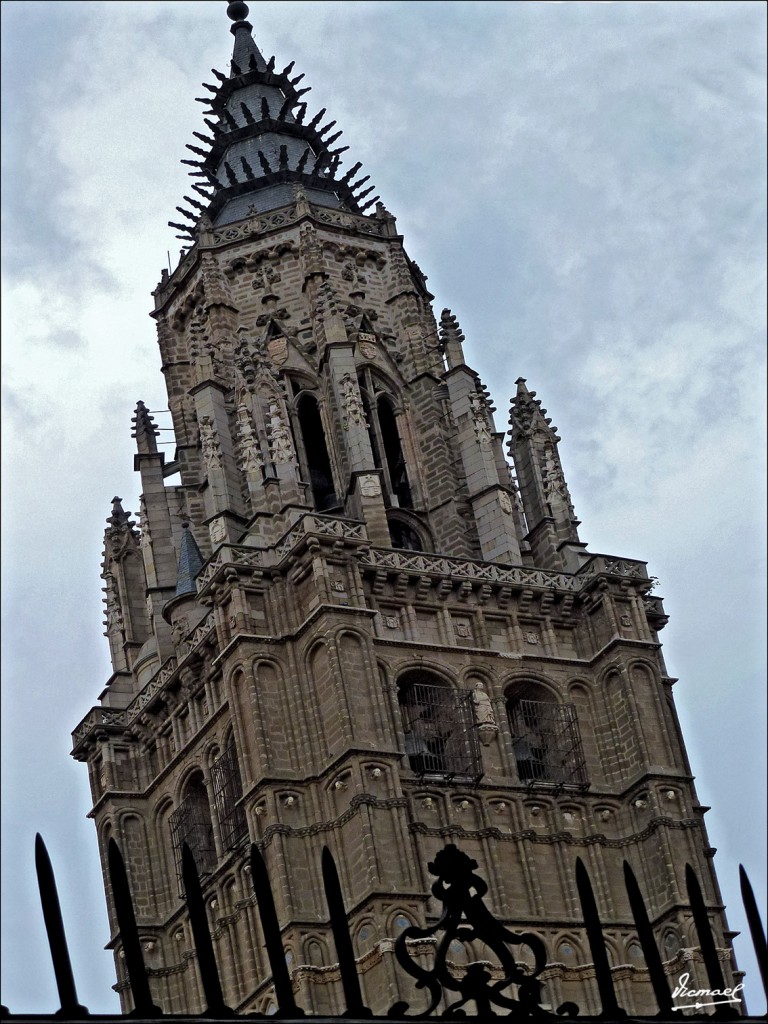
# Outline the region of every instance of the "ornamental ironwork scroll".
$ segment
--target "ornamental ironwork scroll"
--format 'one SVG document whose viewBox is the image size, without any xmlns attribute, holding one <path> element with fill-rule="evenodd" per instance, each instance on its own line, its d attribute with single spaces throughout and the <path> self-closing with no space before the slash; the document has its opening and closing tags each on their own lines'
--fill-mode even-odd
<svg viewBox="0 0 768 1024">
<path fill-rule="evenodd" d="M 412 1016 L 421 1018 L 432 1015 L 443 997 L 455 992 L 460 997 L 443 1011 L 445 1018 L 466 1016 L 465 1004 L 474 1002 L 478 1016 L 496 1015 L 493 1007 L 514 1012 L 516 1016 L 544 1019 L 552 1018 L 540 1005 L 541 982 L 537 980 L 547 963 L 546 949 L 541 939 L 530 933 L 513 933 L 493 917 L 483 901 L 489 887 L 475 871 L 479 864 L 451 843 L 438 853 L 427 868 L 438 878 L 430 890 L 443 906 L 441 917 L 434 926 L 426 928 L 412 926 L 402 931 L 395 944 L 395 954 L 402 969 L 416 979 L 416 987 L 429 991 L 430 1001 L 426 1009 L 416 1014 L 408 1014 L 409 1003 L 397 1002 L 390 1011 L 390 1017 Z M 448 964 L 448 952 L 453 942 L 470 943 L 477 939 L 497 956 L 503 972 L 502 979 L 496 979 L 484 963 L 471 963 L 462 974 L 454 973 Z M 408 947 L 409 941 L 437 938 L 433 966 L 427 970 L 415 959 Z M 530 973 L 515 961 L 509 946 L 528 946 L 536 963 Z M 506 991 L 517 985 L 516 997 Z M 560 1010 L 571 1011 L 570 1005 Z"/>
</svg>

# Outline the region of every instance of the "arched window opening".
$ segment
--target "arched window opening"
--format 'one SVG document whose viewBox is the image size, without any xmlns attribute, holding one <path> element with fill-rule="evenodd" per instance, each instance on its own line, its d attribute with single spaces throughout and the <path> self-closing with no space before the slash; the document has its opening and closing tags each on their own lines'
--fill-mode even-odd
<svg viewBox="0 0 768 1024">
<path fill-rule="evenodd" d="M 198 872 L 201 876 L 211 873 L 216 865 L 216 856 L 210 807 L 206 790 L 201 773 L 197 774 L 187 786 L 186 797 L 175 811 L 170 815 L 169 821 L 181 895 L 183 895 L 182 874 L 182 847 L 186 843 L 192 853 Z"/>
<path fill-rule="evenodd" d="M 390 399 L 386 396 L 380 396 L 377 401 L 378 420 L 382 438 L 392 493 L 397 499 L 400 507 L 407 508 L 413 508 L 412 496 L 394 410 Z"/>
<path fill-rule="evenodd" d="M 326 439 L 318 404 L 314 396 L 304 393 L 298 400 L 297 410 L 300 430 L 313 499 L 316 509 L 322 511 L 337 507 L 340 503 L 335 490 Z"/>
<path fill-rule="evenodd" d="M 471 691 L 454 690 L 429 673 L 416 671 L 405 676 L 399 683 L 399 699 L 404 727 L 406 752 L 411 770 L 422 776 L 431 775 L 477 781 L 482 775 L 481 759 L 474 719 L 474 710 Z"/>
<path fill-rule="evenodd" d="M 388 518 L 388 524 L 390 537 L 393 547 L 407 550 L 420 551 L 425 550 L 423 542 L 415 530 L 401 520 L 393 518 Z"/>
<path fill-rule="evenodd" d="M 507 707 L 519 780 L 531 784 L 583 787 L 589 784 L 574 704 L 559 704 L 549 700 L 534 700 L 517 697 L 509 701 Z"/>
<path fill-rule="evenodd" d="M 242 797 L 242 782 L 234 743 L 231 739 L 224 752 L 211 766 L 214 800 L 218 817 L 222 842 L 226 849 L 233 849 L 248 836 L 247 822 L 244 809 L 239 802 Z"/>
</svg>

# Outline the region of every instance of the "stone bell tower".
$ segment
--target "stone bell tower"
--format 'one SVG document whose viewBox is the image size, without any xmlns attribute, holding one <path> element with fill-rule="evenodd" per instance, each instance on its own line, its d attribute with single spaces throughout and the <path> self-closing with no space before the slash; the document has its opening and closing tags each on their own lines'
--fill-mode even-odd
<svg viewBox="0 0 768 1024">
<path fill-rule="evenodd" d="M 729 954 L 721 902 L 657 634 L 667 621 L 643 562 L 589 552 L 580 539 L 552 422 L 522 378 L 512 401 L 507 455 L 486 387 L 465 361 L 463 333 L 449 309 L 436 322 L 425 277 L 407 255 L 395 221 L 355 162 L 344 168 L 334 120 L 310 110 L 300 75 L 261 56 L 243 3 L 228 4 L 235 44 L 229 73 L 204 86 L 207 130 L 190 148 L 193 184 L 177 226 L 188 248 L 154 291 L 154 315 L 177 447 L 170 462 L 158 449 L 156 420 L 140 401 L 133 422 L 142 492 L 137 525 L 115 497 L 105 536 L 106 629 L 114 670 L 96 706 L 74 732 L 74 756 L 88 764 L 101 854 L 113 836 L 124 853 L 155 1000 L 167 1013 L 200 1013 L 203 1002 L 180 886 L 180 849 L 187 842 L 200 870 L 228 1004 L 239 1011 L 270 1011 L 274 997 L 248 873 L 248 843 L 260 846 L 275 884 L 285 950 L 300 1005 L 315 1013 L 340 1010 L 338 976 L 320 879 L 320 849 L 327 844 L 338 862 L 366 1002 L 378 1013 L 410 993 L 393 969 L 393 940 L 404 927 L 435 919 L 426 865 L 447 841 L 476 858 L 497 917 L 541 936 L 549 953 L 546 998 L 553 1007 L 571 998 L 587 1012 L 598 1006 L 574 882 L 575 856 L 589 863 L 605 923 L 620 1002 L 636 1014 L 653 1006 L 623 885 L 622 859 L 630 861 L 649 902 L 655 933 L 670 975 L 699 969 L 683 873 L 689 860 L 702 880 L 725 959 Z M 486 953 L 456 942 L 450 951 L 457 971 Z M 108 888 L 119 988 L 129 1009 L 115 917 Z"/>
</svg>

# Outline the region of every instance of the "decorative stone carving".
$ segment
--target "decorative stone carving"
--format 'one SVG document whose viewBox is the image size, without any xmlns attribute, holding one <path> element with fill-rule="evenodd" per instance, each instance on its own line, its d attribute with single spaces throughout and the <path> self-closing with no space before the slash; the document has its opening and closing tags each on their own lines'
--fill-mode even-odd
<svg viewBox="0 0 768 1024">
<path fill-rule="evenodd" d="M 139 517 L 140 539 L 139 543 L 141 548 L 148 548 L 151 544 L 151 538 L 145 500 L 142 495 L 139 504 Z"/>
<path fill-rule="evenodd" d="M 222 463 L 221 446 L 214 427 L 209 417 L 205 415 L 200 421 L 200 439 L 203 458 L 206 468 L 209 472 L 214 469 L 221 468 Z"/>
<path fill-rule="evenodd" d="M 175 645 L 180 654 L 186 652 L 188 646 L 185 642 L 184 639 L 189 629 L 189 620 L 185 617 L 180 617 L 173 623 L 172 630 L 172 634 Z"/>
<path fill-rule="evenodd" d="M 387 628 L 392 629 L 398 629 L 400 624 L 398 616 L 384 616 L 384 623 Z"/>
<path fill-rule="evenodd" d="M 488 746 L 497 735 L 499 731 L 490 697 L 484 689 L 482 683 L 478 682 L 473 692 L 473 699 L 478 735 L 483 745 Z"/>
<path fill-rule="evenodd" d="M 271 458 L 274 463 L 290 463 L 295 461 L 293 444 L 289 429 L 283 419 L 280 408 L 276 400 L 271 400 L 269 404 L 269 429 Z"/>
<path fill-rule="evenodd" d="M 369 332 L 359 332 L 358 337 L 358 352 L 366 359 L 371 360 L 375 358 L 377 354 L 376 336 Z"/>
<path fill-rule="evenodd" d="M 476 438 L 481 448 L 487 449 L 491 447 L 492 443 L 492 436 L 488 424 L 487 411 L 485 402 L 481 396 L 475 394 L 469 396 L 473 425 Z"/>
<path fill-rule="evenodd" d="M 373 497 L 380 496 L 382 492 L 379 477 L 374 474 L 367 474 L 359 477 L 359 482 L 360 494 L 365 497 Z"/>
<path fill-rule="evenodd" d="M 468 638 L 471 637 L 471 632 L 470 628 L 468 624 L 459 622 L 454 624 L 454 630 L 457 636 L 464 638 Z"/>
<path fill-rule="evenodd" d="M 237 411 L 239 440 L 238 449 L 245 471 L 260 477 L 263 466 L 263 460 L 259 444 L 247 406 L 242 401 Z"/>
<path fill-rule="evenodd" d="M 570 504 L 570 495 L 558 461 L 553 450 L 548 448 L 545 454 L 545 462 L 543 474 L 544 492 L 547 502 L 558 498 Z"/>
<path fill-rule="evenodd" d="M 227 530 L 225 521 L 222 517 L 218 517 L 209 523 L 209 533 L 211 540 L 214 544 L 220 544 L 227 540 Z"/>
<path fill-rule="evenodd" d="M 620 616 L 620 622 L 623 627 L 627 628 L 631 627 L 632 623 L 630 615 L 625 614 Z"/>
<path fill-rule="evenodd" d="M 123 626 L 123 620 L 122 611 L 117 593 L 116 581 L 112 575 L 108 573 L 104 577 L 106 584 L 105 590 L 106 612 L 106 635 L 111 635 L 120 631 Z"/>
<path fill-rule="evenodd" d="M 345 430 L 351 427 L 367 427 L 365 412 L 357 383 L 347 372 L 340 380 L 342 415 L 342 425 Z"/>
<path fill-rule="evenodd" d="M 541 642 L 538 634 L 534 632 L 527 632 L 523 634 L 527 643 L 533 645 L 537 645 Z"/>
</svg>

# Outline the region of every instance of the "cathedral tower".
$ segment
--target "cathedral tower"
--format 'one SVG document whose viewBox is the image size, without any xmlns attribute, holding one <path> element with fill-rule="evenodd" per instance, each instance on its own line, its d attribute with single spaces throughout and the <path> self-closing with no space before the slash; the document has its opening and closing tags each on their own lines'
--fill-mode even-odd
<svg viewBox="0 0 768 1024">
<path fill-rule="evenodd" d="M 228 1004 L 239 1011 L 270 1011 L 274 1000 L 248 873 L 247 844 L 259 844 L 278 892 L 278 915 L 299 1004 L 313 1012 L 339 1012 L 338 976 L 320 879 L 320 848 L 329 845 L 339 866 L 366 1001 L 377 1013 L 412 993 L 393 969 L 392 942 L 403 928 L 435 917 L 426 865 L 445 842 L 454 842 L 478 861 L 495 915 L 542 937 L 550 954 L 546 998 L 553 1007 L 571 998 L 587 1012 L 598 1005 L 573 877 L 576 855 L 589 863 L 609 938 L 620 1001 L 638 1014 L 654 1007 L 623 884 L 622 859 L 629 860 L 649 901 L 655 933 L 670 975 L 698 969 L 686 959 L 697 942 L 685 894 L 684 865 L 689 860 L 702 879 L 722 948 L 729 944 L 711 858 L 657 635 L 667 620 L 643 562 L 590 552 L 580 539 L 551 418 L 522 378 L 512 401 L 508 435 L 496 428 L 488 391 L 465 361 L 463 331 L 448 309 L 436 321 L 424 275 L 406 254 L 396 223 L 356 162 L 344 167 L 336 122 L 309 107 L 300 76 L 261 56 L 244 2 L 228 4 L 235 44 L 230 73 L 205 86 L 207 132 L 190 148 L 193 183 L 177 226 L 188 247 L 155 289 L 153 308 L 177 447 L 171 462 L 158 449 L 156 420 L 140 401 L 133 420 L 142 495 L 137 525 L 115 497 L 105 534 L 103 574 L 113 672 L 96 706 L 74 732 L 74 757 L 88 763 L 101 858 L 113 836 L 125 854 L 155 1000 L 168 1013 L 200 1013 L 203 1003 L 180 887 L 180 849 L 187 842 L 201 872 Z M 114 911 L 108 889 L 119 990 L 126 991 Z M 455 969 L 485 954 L 458 946 Z"/>
</svg>

